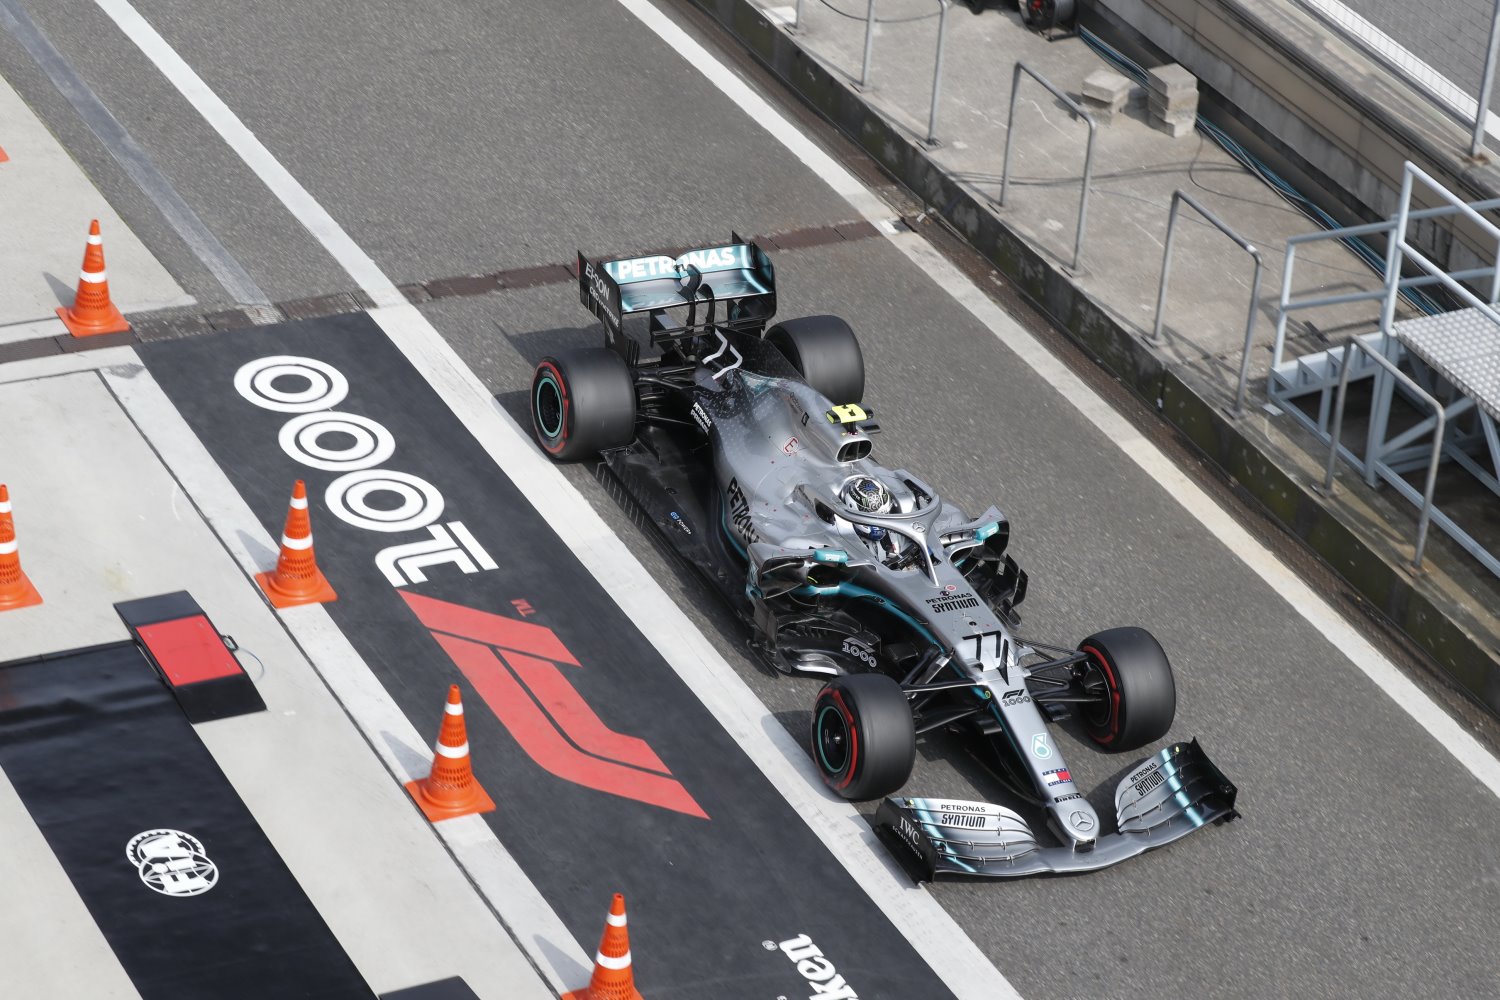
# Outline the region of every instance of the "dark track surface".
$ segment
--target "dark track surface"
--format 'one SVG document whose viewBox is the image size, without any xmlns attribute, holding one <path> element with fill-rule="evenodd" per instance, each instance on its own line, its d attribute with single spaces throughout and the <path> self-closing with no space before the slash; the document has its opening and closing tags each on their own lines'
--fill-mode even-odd
<svg viewBox="0 0 1500 1000">
<path fill-rule="evenodd" d="M 1240 789 L 1244 819 L 1094 876 L 933 890 L 1026 997 L 1493 996 L 1500 991 L 1491 945 L 1500 881 L 1494 843 L 1500 803 L 1154 482 L 887 242 L 871 241 L 776 254 L 782 314 L 841 312 L 861 334 L 869 370 L 867 401 L 881 413 L 880 453 L 968 506 L 995 501 L 1013 517 L 1013 550 L 1032 576 L 1025 631 L 1062 644 L 1105 625 L 1137 622 L 1153 629 L 1173 656 L 1179 683 L 1178 739 L 1196 735 Z M 716 241 L 728 233 L 792 229 L 855 218 L 853 211 L 617 5 L 439 0 L 417 16 L 393 1 L 279 9 L 209 0 L 141 0 L 140 10 L 396 282 L 565 260 L 576 245 L 592 252 Z M 273 299 L 349 290 L 350 282 L 89 2 L 59 0 L 27 8 Z M 523 419 L 530 364 L 555 347 L 593 343 L 599 334 L 569 288 L 556 286 L 430 304 L 423 311 L 515 416 Z M 804 734 L 815 684 L 767 677 L 739 652 L 744 637 L 692 576 L 671 565 L 581 465 L 567 474 L 794 734 Z M 214 288 L 7 38 L 0 38 L 0 69 L 52 124 L 134 227 L 196 296 L 212 301 Z M 927 793 L 999 797 L 997 787 L 952 745 L 926 744 L 910 788 Z M 1102 787 L 1129 762 L 1100 756 L 1066 733 L 1058 739 L 1080 789 Z"/>
</svg>

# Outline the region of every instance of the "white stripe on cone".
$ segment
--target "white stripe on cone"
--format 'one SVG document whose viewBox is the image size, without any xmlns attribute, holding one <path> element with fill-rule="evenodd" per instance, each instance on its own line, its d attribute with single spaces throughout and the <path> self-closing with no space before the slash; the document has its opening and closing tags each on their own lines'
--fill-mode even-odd
<svg viewBox="0 0 1500 1000">
<path fill-rule="evenodd" d="M 15 540 L 8 542 L 0 543 L 0 555 L 9 555 L 18 552 L 18 544 Z"/>
<path fill-rule="evenodd" d="M 467 741 L 456 747 L 452 747 L 439 743 L 435 744 L 435 752 L 440 755 L 452 759 L 462 758 L 467 756 L 469 751 L 469 745 Z"/>
<path fill-rule="evenodd" d="M 304 497 L 300 498 L 296 497 L 291 497 L 289 506 L 294 509 L 308 509 L 308 500 Z"/>
<path fill-rule="evenodd" d="M 87 238 L 87 243 L 91 245 L 102 245 L 102 235 L 90 234 Z"/>
<path fill-rule="evenodd" d="M 107 272 L 103 270 L 96 272 L 91 272 L 84 270 L 80 272 L 80 280 L 87 283 L 104 283 L 107 279 Z"/>
<path fill-rule="evenodd" d="M 312 548 L 313 540 L 310 534 L 304 538 L 292 538 L 284 534 L 282 537 L 282 546 L 289 549 L 300 550 Z"/>
<path fill-rule="evenodd" d="M 625 954 L 618 958 L 613 958 L 605 955 L 601 952 L 596 955 L 596 962 L 599 966 L 614 971 L 618 971 L 631 967 L 631 956 L 628 950 Z"/>
<path fill-rule="evenodd" d="M 612 913 L 606 914 L 606 920 L 609 925 L 616 926 L 626 926 L 627 920 L 625 914 L 616 915 Z"/>
<path fill-rule="evenodd" d="M 12 506 L 11 502 L 7 500 L 8 501 L 0 501 L 0 513 L 12 513 Z"/>
<path fill-rule="evenodd" d="M 451 715 L 464 715 L 461 703 L 456 704 L 450 703 L 445 703 L 445 713 Z"/>
</svg>

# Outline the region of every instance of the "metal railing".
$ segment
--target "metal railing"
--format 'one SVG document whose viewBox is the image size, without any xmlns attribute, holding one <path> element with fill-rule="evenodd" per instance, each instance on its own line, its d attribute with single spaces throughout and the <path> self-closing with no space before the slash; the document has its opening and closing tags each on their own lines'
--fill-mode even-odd
<svg viewBox="0 0 1500 1000">
<path fill-rule="evenodd" d="M 1001 191 L 997 206 L 1004 207 L 1008 189 L 1011 143 L 1020 80 L 1023 73 L 1031 77 L 1067 107 L 1075 118 L 1082 118 L 1089 128 L 1086 150 L 1074 251 L 1071 267 L 1074 271 L 1078 269 L 1085 232 L 1097 124 L 1093 116 L 1069 96 L 1024 63 L 1017 62 L 1014 69 L 1006 128 Z"/>
<path fill-rule="evenodd" d="M 935 135 L 941 88 L 941 77 L 945 45 L 948 14 L 955 0 L 936 0 L 939 8 L 937 15 L 939 19 L 927 130 L 924 142 L 930 147 L 939 145 Z M 861 90 L 868 90 L 872 61 L 874 30 L 878 20 L 876 13 L 876 0 L 867 0 L 862 58 L 857 88 Z M 805 0 L 798 0 L 792 20 L 784 23 L 787 31 L 794 32 L 803 31 L 804 9 Z"/>
<path fill-rule="evenodd" d="M 1366 291 L 1293 299 L 1292 286 L 1297 246 L 1332 239 L 1361 238 L 1365 236 L 1392 233 L 1398 221 L 1393 217 L 1385 221 L 1301 234 L 1291 237 L 1287 242 L 1272 359 L 1273 368 L 1282 363 L 1288 313 L 1297 310 L 1386 298 L 1390 291 L 1386 286 Z M 1397 292 L 1440 284 L 1440 277 L 1426 274 L 1399 280 Z M 1456 209 L 1450 205 L 1408 212 L 1408 219 L 1422 220 L 1458 214 Z M 1489 277 L 1493 280 L 1497 268 L 1489 267 L 1449 273 L 1451 277 L 1460 280 Z M 1473 203 L 1470 207 L 1479 211 L 1500 209 L 1500 197 Z"/>
<path fill-rule="evenodd" d="M 1325 494 L 1332 495 L 1338 454 L 1341 448 L 1340 440 L 1352 358 L 1356 350 L 1368 356 L 1411 392 L 1433 408 L 1434 436 L 1418 522 L 1412 567 L 1421 572 L 1427 535 L 1433 511 L 1433 497 L 1446 429 L 1446 412 L 1441 403 L 1381 353 L 1356 338 L 1350 338 L 1344 349 L 1335 405 L 1325 477 L 1322 487 Z M 1368 443 L 1362 470 L 1366 475 L 1382 470 L 1383 464 Z M 1392 471 L 1387 478 L 1394 486 L 1410 488 Z"/>
<path fill-rule="evenodd" d="M 1388 240 L 1386 297 L 1381 322 L 1381 329 L 1389 334 L 1394 317 L 1402 262 L 1409 259 L 1429 275 L 1434 277 L 1452 293 L 1500 326 L 1500 314 L 1493 305 L 1500 297 L 1500 265 L 1492 269 L 1488 303 L 1481 300 L 1451 275 L 1407 241 L 1407 231 L 1410 219 L 1418 214 L 1410 211 L 1413 182 L 1419 180 L 1435 195 L 1491 236 L 1495 243 L 1495 259 L 1500 262 L 1500 228 L 1484 217 L 1472 206 L 1464 202 L 1419 167 L 1407 160 L 1404 167 L 1398 212 L 1395 219 L 1392 237 Z"/>
<path fill-rule="evenodd" d="M 1241 365 L 1233 412 L 1236 417 L 1242 414 L 1257 312 L 1257 307 L 1264 265 L 1260 251 L 1252 244 L 1186 192 L 1178 188 L 1174 193 L 1171 202 L 1155 316 L 1151 337 L 1152 341 L 1159 341 L 1163 324 L 1165 296 L 1169 280 L 1179 204 L 1185 202 L 1251 256 L 1255 265 L 1249 304 Z"/>
<path fill-rule="evenodd" d="M 928 146 L 935 146 L 937 142 L 935 134 L 940 95 L 941 76 L 948 12 L 952 4 L 946 0 L 937 0 L 940 10 L 934 69 L 927 135 L 925 141 Z"/>
</svg>

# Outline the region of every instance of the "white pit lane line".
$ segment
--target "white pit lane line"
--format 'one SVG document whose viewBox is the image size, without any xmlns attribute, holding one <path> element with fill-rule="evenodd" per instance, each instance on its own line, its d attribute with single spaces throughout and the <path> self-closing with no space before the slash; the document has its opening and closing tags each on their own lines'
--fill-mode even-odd
<svg viewBox="0 0 1500 1000">
<path fill-rule="evenodd" d="M 896 872 L 887 853 L 852 808 L 819 795 L 813 764 L 582 498 L 532 444 L 436 331 L 344 231 L 126 0 L 94 0 L 380 306 L 372 315 L 557 532 L 855 878 L 959 997 L 982 1000 L 1019 995 L 929 894 L 909 887 Z M 893 234 L 882 225 L 887 238 L 1085 416 L 1422 726 L 1484 785 L 1500 797 L 1500 764 L 1442 710 L 1155 448 L 935 250 L 914 234 Z M 890 217 L 890 207 L 646 0 L 617 0 L 869 220 L 878 224 Z M 490 900 L 505 917 L 507 899 Z"/>
</svg>

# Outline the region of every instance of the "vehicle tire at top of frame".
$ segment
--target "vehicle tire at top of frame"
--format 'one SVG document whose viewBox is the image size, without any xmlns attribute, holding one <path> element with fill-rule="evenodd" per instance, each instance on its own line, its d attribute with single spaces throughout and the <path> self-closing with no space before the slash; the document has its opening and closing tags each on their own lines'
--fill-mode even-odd
<svg viewBox="0 0 1500 1000">
<path fill-rule="evenodd" d="M 897 682 L 884 674 L 862 673 L 837 677 L 824 686 L 815 701 L 811 741 L 813 757 L 826 784 L 843 798 L 856 801 L 872 800 L 896 793 L 907 781 L 914 766 L 916 747 L 914 720 L 906 696 Z"/>
<path fill-rule="evenodd" d="M 860 403 L 863 398 L 865 383 L 864 359 L 856 337 L 846 321 L 835 315 L 816 315 L 782 321 L 768 329 L 765 339 L 782 353 L 809 385 L 835 404 Z"/>
<path fill-rule="evenodd" d="M 1116 752 L 1137 749 L 1166 735 L 1174 720 L 1176 701 L 1175 682 L 1167 656 L 1158 641 L 1145 629 L 1131 626 L 1108 629 L 1089 636 L 1077 647 L 1088 656 L 1083 681 L 1084 687 L 1101 691 L 1101 701 L 1095 705 L 1079 705 L 1080 716 L 1090 737 L 1103 748 Z"/>
<path fill-rule="evenodd" d="M 607 348 L 587 348 L 559 352 L 540 361 L 535 369 L 530 396 L 532 425 L 538 443 L 557 461 L 573 461 L 588 458 L 603 450 L 628 444 L 635 438 L 636 396 L 633 377 L 623 358 Z"/>
</svg>

